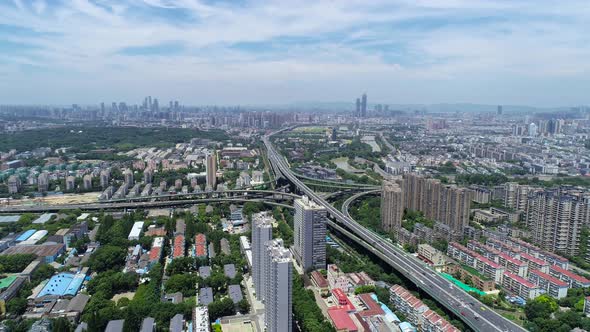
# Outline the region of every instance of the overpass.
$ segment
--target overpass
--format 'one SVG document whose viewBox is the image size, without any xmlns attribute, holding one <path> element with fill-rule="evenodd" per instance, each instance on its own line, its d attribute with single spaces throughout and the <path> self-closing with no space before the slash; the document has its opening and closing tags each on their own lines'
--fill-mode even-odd
<svg viewBox="0 0 590 332">
<path fill-rule="evenodd" d="M 233 190 L 215 191 L 204 191 L 184 194 L 184 193 L 144 196 L 128 197 L 116 199 L 102 200 L 101 203 L 137 202 L 157 200 L 179 200 L 192 199 L 216 197 L 221 197 L 250 196 L 259 198 L 262 197 L 281 197 L 292 199 L 300 198 L 300 196 L 292 193 L 268 190 L 238 189 Z"/>
<path fill-rule="evenodd" d="M 521 327 L 505 318 L 440 276 L 416 258 L 406 253 L 403 249 L 377 234 L 361 226 L 351 218 L 335 208 L 306 185 L 292 173 L 286 160 L 276 150 L 269 139 L 274 133 L 262 137 L 268 152 L 268 157 L 274 170 L 286 178 L 304 194 L 317 203 L 325 207 L 329 214 L 335 221 L 328 220 L 328 225 L 348 236 L 397 270 L 413 283 L 463 321 L 471 328 L 476 331 L 526 331 Z"/>
</svg>

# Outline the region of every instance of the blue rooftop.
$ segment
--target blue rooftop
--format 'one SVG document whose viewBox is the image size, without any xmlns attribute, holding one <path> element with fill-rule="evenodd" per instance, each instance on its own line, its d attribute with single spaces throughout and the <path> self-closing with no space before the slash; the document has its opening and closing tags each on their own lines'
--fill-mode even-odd
<svg viewBox="0 0 590 332">
<path fill-rule="evenodd" d="M 37 230 L 32 229 L 30 230 L 28 230 L 23 233 L 18 237 L 17 236 L 16 242 L 21 242 L 26 240 L 33 235 L 36 231 Z"/>
<path fill-rule="evenodd" d="M 75 296 L 81 287 L 83 282 L 85 278 L 84 274 L 60 273 L 53 276 L 41 291 L 37 297 L 40 297 L 48 295 L 65 296 Z"/>
</svg>

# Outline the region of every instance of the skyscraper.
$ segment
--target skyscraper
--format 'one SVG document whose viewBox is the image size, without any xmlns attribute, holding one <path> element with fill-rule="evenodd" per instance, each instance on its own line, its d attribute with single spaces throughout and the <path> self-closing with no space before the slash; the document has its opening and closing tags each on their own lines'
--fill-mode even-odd
<svg viewBox="0 0 590 332">
<path fill-rule="evenodd" d="M 356 107 L 354 115 L 356 117 L 360 117 L 361 111 L 361 103 L 360 98 L 357 98 L 356 101 Z"/>
<path fill-rule="evenodd" d="M 362 95 L 361 108 L 361 117 L 366 117 L 367 105 L 367 97 L 366 93 Z"/>
<path fill-rule="evenodd" d="M 295 208 L 294 225 L 294 251 L 296 260 L 300 263 L 304 270 L 319 269 L 324 269 L 326 266 L 326 226 L 327 212 L 325 208 L 312 201 L 304 195 L 302 198 L 295 200 L 294 204 Z"/>
<path fill-rule="evenodd" d="M 386 231 L 391 231 L 396 232 L 401 226 L 404 211 L 403 196 L 401 188 L 397 183 L 389 181 L 384 181 L 382 186 L 381 205 L 381 222 L 382 228 Z"/>
<path fill-rule="evenodd" d="M 265 284 L 264 279 L 268 272 L 265 268 L 264 260 L 266 255 L 266 243 L 272 239 L 272 225 L 273 219 L 271 215 L 267 213 L 257 213 L 252 215 L 252 237 L 251 241 L 252 251 L 252 276 L 256 292 L 256 296 L 259 300 L 264 301 Z"/>
<path fill-rule="evenodd" d="M 38 191 L 42 193 L 45 192 L 47 192 L 49 187 L 49 177 L 48 173 L 44 172 L 38 176 Z"/>
<path fill-rule="evenodd" d="M 215 190 L 216 188 L 216 174 L 217 170 L 216 155 L 215 151 L 214 151 L 207 155 L 206 162 L 206 184 L 211 190 Z"/>
<path fill-rule="evenodd" d="M 502 115 L 503 111 L 503 107 L 500 105 L 498 105 L 497 108 L 497 115 Z"/>
<path fill-rule="evenodd" d="M 265 319 L 266 331 L 271 332 L 292 332 L 292 264 L 289 250 L 283 247 L 283 242 L 280 238 L 266 242 L 265 271 Z"/>
</svg>

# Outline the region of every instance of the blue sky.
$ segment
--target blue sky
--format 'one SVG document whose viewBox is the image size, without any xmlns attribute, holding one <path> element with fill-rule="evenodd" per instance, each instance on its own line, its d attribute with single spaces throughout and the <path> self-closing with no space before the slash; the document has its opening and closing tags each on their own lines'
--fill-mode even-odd
<svg viewBox="0 0 590 332">
<path fill-rule="evenodd" d="M 186 104 L 281 104 L 302 101 L 347 101 L 366 91 L 371 102 L 396 103 L 445 103 L 462 102 L 543 106 L 564 106 L 590 103 L 590 1 L 586 0 L 345 0 L 323 1 L 301 0 L 238 1 L 166 0 L 0 0 L 0 104 L 91 104 L 114 101 L 140 102 L 145 95 L 157 96 L 163 101 L 177 99 Z"/>
</svg>

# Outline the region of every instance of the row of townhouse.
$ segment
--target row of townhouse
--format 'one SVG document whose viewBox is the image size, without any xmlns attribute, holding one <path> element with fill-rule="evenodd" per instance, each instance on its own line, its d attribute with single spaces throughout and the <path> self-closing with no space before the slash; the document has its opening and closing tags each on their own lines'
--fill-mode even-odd
<svg viewBox="0 0 590 332">
<path fill-rule="evenodd" d="M 503 245 L 497 240 L 492 240 L 485 245 L 471 240 L 466 247 L 456 243 L 450 243 L 448 251 L 449 256 L 477 269 L 481 273 L 489 277 L 506 289 L 525 298 L 533 298 L 543 293 L 559 299 L 567 296 L 567 288 L 590 287 L 590 280 L 561 267 L 563 265 L 554 265 L 523 250 L 514 250 L 515 246 L 509 245 Z M 486 258 L 488 257 L 496 257 L 496 261 Z M 496 248 L 502 248 L 502 253 Z"/>
<path fill-rule="evenodd" d="M 418 328 L 418 331 L 425 332 L 459 332 L 460 330 L 455 327 L 442 317 L 433 311 L 420 300 L 403 287 L 399 285 L 393 285 L 390 289 L 390 300 L 391 302 L 399 312 L 403 313 L 407 320 Z"/>
</svg>

